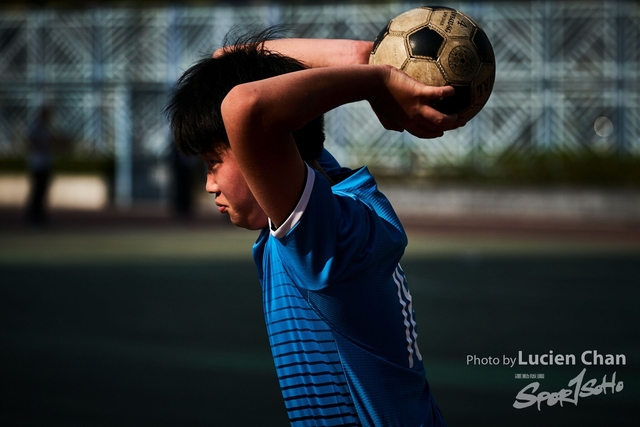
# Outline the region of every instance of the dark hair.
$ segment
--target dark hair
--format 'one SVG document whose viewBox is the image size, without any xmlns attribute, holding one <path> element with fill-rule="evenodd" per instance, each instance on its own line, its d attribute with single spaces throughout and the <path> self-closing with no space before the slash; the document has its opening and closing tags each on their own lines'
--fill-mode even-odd
<svg viewBox="0 0 640 427">
<path fill-rule="evenodd" d="M 305 65 L 294 59 L 265 49 L 264 42 L 274 38 L 276 29 L 269 29 L 253 35 L 244 35 L 229 44 L 230 35 L 225 38 L 224 53 L 215 58 L 205 57 L 186 70 L 179 79 L 166 107 L 165 112 L 170 122 L 171 130 L 179 150 L 184 154 L 197 155 L 209 152 L 219 152 L 230 147 L 220 110 L 222 101 L 233 87 L 240 84 L 264 79 L 287 73 L 306 69 Z M 321 153 L 324 141 L 323 116 L 320 115 L 292 134 L 302 158 L 308 161 L 318 158 Z"/>
</svg>

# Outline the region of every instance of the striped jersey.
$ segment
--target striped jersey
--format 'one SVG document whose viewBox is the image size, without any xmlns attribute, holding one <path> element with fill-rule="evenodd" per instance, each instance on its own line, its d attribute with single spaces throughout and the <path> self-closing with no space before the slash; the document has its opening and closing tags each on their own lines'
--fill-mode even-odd
<svg viewBox="0 0 640 427">
<path fill-rule="evenodd" d="M 306 184 L 297 206 L 285 223 L 276 230 L 263 229 L 254 246 L 253 253 L 262 287 L 264 312 L 273 358 L 291 426 L 443 426 L 444 422 L 430 392 L 417 341 L 417 326 L 411 298 L 404 273 L 399 263 L 407 243 L 406 235 L 388 200 L 383 196 L 366 167 L 346 173 L 344 169 L 324 168 L 346 176 L 333 186 L 319 173 L 308 166 Z"/>
</svg>

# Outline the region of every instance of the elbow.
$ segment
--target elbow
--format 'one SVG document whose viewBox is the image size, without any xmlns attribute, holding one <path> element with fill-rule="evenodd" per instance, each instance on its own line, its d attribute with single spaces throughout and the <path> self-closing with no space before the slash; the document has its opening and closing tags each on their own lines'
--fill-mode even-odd
<svg viewBox="0 0 640 427">
<path fill-rule="evenodd" d="M 242 84 L 232 88 L 223 100 L 220 109 L 221 114 L 230 142 L 235 138 L 231 137 L 241 131 L 245 132 L 254 128 L 256 124 L 261 122 L 260 118 L 262 114 L 261 109 L 260 100 L 256 91 L 251 88 L 250 85 Z"/>
<path fill-rule="evenodd" d="M 221 113 L 223 117 L 231 117 L 237 114 L 250 112 L 257 108 L 259 99 L 255 90 L 253 90 L 249 84 L 241 84 L 232 88 L 223 99 L 221 106 Z"/>
</svg>

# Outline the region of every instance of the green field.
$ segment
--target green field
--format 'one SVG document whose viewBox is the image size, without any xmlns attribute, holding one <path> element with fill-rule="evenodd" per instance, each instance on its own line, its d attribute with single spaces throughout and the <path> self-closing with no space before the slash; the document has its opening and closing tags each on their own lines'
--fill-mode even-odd
<svg viewBox="0 0 640 427">
<path fill-rule="evenodd" d="M 0 293 L 1 405 L 4 426 L 277 426 L 288 425 L 264 329 L 259 286 L 249 251 L 256 234 L 223 227 L 117 227 L 35 230 L 0 230 Z M 420 344 L 432 390 L 450 426 L 628 426 L 637 423 L 640 398 L 640 347 L 636 332 L 640 319 L 637 303 L 640 293 L 640 254 L 638 243 L 588 239 L 574 240 L 535 236 L 490 238 L 485 235 L 441 235 L 413 233 L 403 265 L 409 281 L 419 322 Z M 586 379 L 616 376 L 625 386 L 620 392 L 581 398 L 577 406 L 570 404 L 513 409 L 515 395 L 531 381 L 540 381 L 540 391 L 559 391 L 585 367 L 580 361 L 574 366 L 482 366 L 465 363 L 467 356 L 489 357 L 516 356 L 519 350 L 526 354 L 581 354 L 584 350 L 626 355 L 626 366 L 587 366 Z M 516 375 L 544 374 L 544 380 L 516 379 Z"/>
</svg>

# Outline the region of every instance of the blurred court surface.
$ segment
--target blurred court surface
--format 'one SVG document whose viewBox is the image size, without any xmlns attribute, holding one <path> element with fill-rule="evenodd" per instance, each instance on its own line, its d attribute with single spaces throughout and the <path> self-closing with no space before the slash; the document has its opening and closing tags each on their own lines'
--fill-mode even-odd
<svg viewBox="0 0 640 427">
<path fill-rule="evenodd" d="M 142 222 L 94 227 L 53 226 L 37 230 L 5 225 L 0 228 L 0 423 L 9 426 L 281 426 L 288 425 L 265 332 L 260 291 L 250 253 L 255 234 L 219 224 L 152 224 Z M 640 283 L 640 241 L 619 235 L 609 239 L 606 234 L 510 233 L 433 227 L 410 227 L 410 244 L 404 262 L 419 323 L 419 342 L 432 390 L 450 426 L 629 426 L 637 423 L 640 398 L 640 345 L 638 339 Z M 586 380 L 624 382 L 622 391 L 582 397 L 577 402 L 516 409 L 512 406 L 519 391 L 532 382 L 540 383 L 538 392 L 565 390 L 584 367 Z M 575 354 L 578 362 L 571 366 L 502 366 L 504 356 L 515 358 L 520 350 L 524 355 Z M 626 365 L 584 366 L 579 357 L 585 351 L 626 356 Z M 500 359 L 498 365 L 466 363 L 469 356 Z"/>
</svg>

